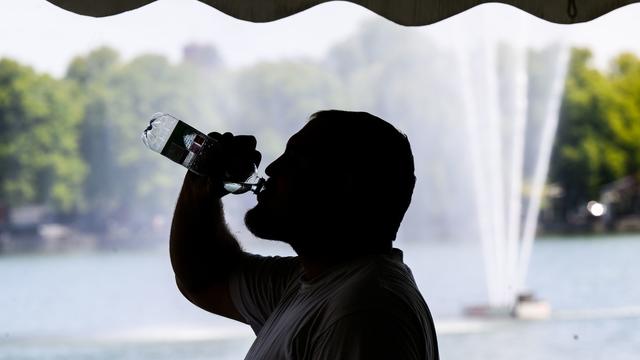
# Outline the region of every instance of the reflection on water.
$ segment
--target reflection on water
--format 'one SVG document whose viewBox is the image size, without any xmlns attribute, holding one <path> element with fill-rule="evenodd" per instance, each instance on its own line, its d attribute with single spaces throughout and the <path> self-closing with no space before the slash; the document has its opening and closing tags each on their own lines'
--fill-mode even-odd
<svg viewBox="0 0 640 360">
<path fill-rule="evenodd" d="M 252 335 L 247 327 L 198 310 L 179 295 L 174 284 L 167 251 L 140 253 L 81 254 L 48 256 L 16 256 L 0 258 L 0 282 L 3 288 L 0 298 L 0 359 L 240 359 L 252 342 Z M 405 260 L 412 268 L 417 281 L 435 316 L 443 359 L 563 359 L 570 358 L 593 359 L 634 359 L 640 349 L 640 319 L 637 312 L 621 312 L 616 316 L 589 316 L 591 309 L 636 309 L 640 304 L 640 288 L 635 286 L 640 267 L 634 256 L 640 252 L 640 237 L 628 237 L 551 240 L 543 240 L 536 243 L 529 283 L 539 297 L 549 300 L 559 317 L 543 322 L 486 322 L 464 319 L 459 316 L 463 307 L 486 302 L 479 248 L 469 244 L 398 244 L 405 252 Z M 573 319 L 563 318 L 562 314 L 574 314 Z M 264 248 L 264 244 L 255 244 L 252 248 Z"/>
</svg>

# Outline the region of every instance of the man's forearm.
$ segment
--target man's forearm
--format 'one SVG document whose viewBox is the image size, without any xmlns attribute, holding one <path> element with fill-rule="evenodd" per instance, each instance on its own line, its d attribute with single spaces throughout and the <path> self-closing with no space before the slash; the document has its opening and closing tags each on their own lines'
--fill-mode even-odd
<svg viewBox="0 0 640 360">
<path fill-rule="evenodd" d="M 220 196 L 207 185 L 207 178 L 201 177 L 192 173 L 187 173 L 176 206 L 171 229 L 170 242 L 170 252 L 172 265 L 178 282 L 181 287 L 190 291 L 197 291 L 215 283 L 225 282 L 233 266 L 241 255 L 242 251 L 238 243 L 230 233 L 225 223 Z"/>
</svg>

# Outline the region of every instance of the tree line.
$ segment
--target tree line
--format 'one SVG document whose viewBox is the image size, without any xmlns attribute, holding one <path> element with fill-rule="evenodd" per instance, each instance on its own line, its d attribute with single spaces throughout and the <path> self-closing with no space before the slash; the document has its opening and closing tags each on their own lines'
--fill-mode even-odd
<svg viewBox="0 0 640 360">
<path fill-rule="evenodd" d="M 624 53 L 612 59 L 607 69 L 601 70 L 594 66 L 592 51 L 582 48 L 573 50 L 569 65 L 553 157 L 551 164 L 550 181 L 559 184 L 563 193 L 561 204 L 561 216 L 566 216 L 591 200 L 598 200 L 605 185 L 627 176 L 636 177 L 640 176 L 640 57 L 631 53 Z"/>
<path fill-rule="evenodd" d="M 168 212 L 172 209 L 182 173 L 175 165 L 144 148 L 139 138 L 151 114 L 160 111 L 172 113 L 204 131 L 226 131 L 255 134 L 267 161 L 283 150 L 286 139 L 303 125 L 310 114 L 320 109 L 339 108 L 367 110 L 391 121 L 410 135 L 416 156 L 416 170 L 420 184 L 427 191 L 416 195 L 408 218 L 432 219 L 413 221 L 416 227 L 430 227 L 433 236 L 439 236 L 437 227 L 469 215 L 438 204 L 469 201 L 469 190 L 462 191 L 469 179 L 464 173 L 449 175 L 451 164 L 468 160 L 456 152 L 456 134 L 461 132 L 461 117 L 454 103 L 456 92 L 445 79 L 452 74 L 450 52 L 416 32 L 392 30 L 378 23 L 370 23 L 350 38 L 334 46 L 324 58 L 264 62 L 240 69 L 228 68 L 214 47 L 194 44 L 185 47 L 182 60 L 173 64 L 164 56 L 150 54 L 124 60 L 116 50 L 104 47 L 72 59 L 63 77 L 56 78 L 11 59 L 0 59 L 0 206 L 10 209 L 30 204 L 47 204 L 59 218 L 73 219 L 80 216 L 98 227 L 106 219 L 117 219 L 134 224 L 147 221 L 150 211 Z M 550 176 L 550 181 L 561 185 L 567 194 L 562 201 L 568 209 L 597 196 L 601 186 L 623 176 L 638 173 L 640 162 L 640 60 L 633 54 L 623 54 L 613 60 L 609 69 L 600 71 L 591 64 L 591 53 L 585 49 L 574 49 L 571 55 Z M 531 50 L 531 59 L 542 53 Z"/>
</svg>

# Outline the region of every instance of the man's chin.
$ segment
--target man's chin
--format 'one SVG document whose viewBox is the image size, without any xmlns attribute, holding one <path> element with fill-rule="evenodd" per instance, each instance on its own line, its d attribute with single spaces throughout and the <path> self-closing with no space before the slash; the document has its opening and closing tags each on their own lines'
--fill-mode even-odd
<svg viewBox="0 0 640 360">
<path fill-rule="evenodd" d="M 244 218 L 244 221 L 247 228 L 253 235 L 259 238 L 271 240 L 283 240 L 284 238 L 283 234 L 279 231 L 278 221 L 274 218 L 270 212 L 257 205 L 257 206 L 247 211 Z"/>
</svg>

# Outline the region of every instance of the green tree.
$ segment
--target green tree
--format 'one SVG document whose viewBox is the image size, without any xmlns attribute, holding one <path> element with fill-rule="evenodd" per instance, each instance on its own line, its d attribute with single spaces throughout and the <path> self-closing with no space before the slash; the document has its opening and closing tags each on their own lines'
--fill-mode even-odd
<svg viewBox="0 0 640 360">
<path fill-rule="evenodd" d="M 150 55 L 139 57 L 126 64 L 121 61 L 118 53 L 108 48 L 100 48 L 85 56 L 74 59 L 68 68 L 67 79 L 76 82 L 82 93 L 85 110 L 81 128 L 81 141 L 82 155 L 88 167 L 88 174 L 84 187 L 88 206 L 87 211 L 101 219 L 110 216 L 121 216 L 130 220 L 130 213 L 140 213 L 140 208 L 154 205 L 168 199 L 164 196 L 155 196 L 151 194 L 153 188 L 166 177 L 161 174 L 162 163 L 154 161 L 152 154 L 144 149 L 139 137 L 142 130 L 147 125 L 146 120 L 156 111 L 173 111 L 168 105 L 175 97 L 172 90 L 174 72 L 171 65 L 163 57 Z M 161 195 L 163 187 L 157 189 Z M 151 198 L 152 204 L 147 203 Z"/>
<path fill-rule="evenodd" d="M 609 77 L 613 91 L 608 101 L 605 113 L 609 132 L 616 140 L 616 151 L 608 154 L 609 172 L 614 177 L 630 174 L 637 174 L 640 170 L 640 60 L 635 54 L 625 53 L 619 56 L 612 62 L 611 73 Z"/>
<path fill-rule="evenodd" d="M 640 169 L 638 158 L 640 144 L 637 140 L 640 135 L 640 60 L 632 54 L 623 54 L 612 61 L 608 73 L 601 72 L 591 64 L 592 55 L 590 51 L 585 49 L 574 49 L 570 61 L 551 171 L 551 180 L 561 185 L 565 194 L 563 205 L 565 213 L 585 204 L 588 200 L 598 199 L 603 185 L 627 175 L 636 175 Z"/>
<path fill-rule="evenodd" d="M 83 113 L 82 103 L 77 100 L 77 93 L 71 83 L 37 73 L 32 69 L 11 60 L 3 59 L 0 63 L 0 170 L 0 200 L 12 207 L 30 204 L 46 204 L 59 211 L 69 213 L 83 204 L 83 193 L 79 189 L 85 177 L 86 169 L 79 154 L 78 137 L 78 129 Z"/>
<path fill-rule="evenodd" d="M 223 102 L 221 92 L 226 83 L 220 83 L 219 78 L 226 78 L 221 67 L 193 60 L 193 51 L 189 52 L 191 57 L 176 65 L 171 64 L 165 57 L 156 55 L 142 55 L 128 62 L 122 61 L 118 53 L 110 48 L 101 48 L 73 60 L 67 71 L 67 79 L 76 83 L 82 91 L 85 113 L 81 129 L 81 145 L 83 157 L 88 167 L 89 172 L 84 188 L 88 204 L 87 211 L 98 220 L 116 216 L 133 221 L 135 217 L 149 219 L 150 213 L 170 211 L 183 169 L 144 148 L 140 140 L 140 133 L 148 124 L 148 120 L 152 114 L 159 111 L 171 113 L 204 131 L 220 128 L 218 109 Z M 216 53 L 212 48 L 204 48 L 206 56 Z"/>
<path fill-rule="evenodd" d="M 67 70 L 66 78 L 76 83 L 79 90 L 79 96 L 84 106 L 84 115 L 80 127 L 80 136 L 79 143 L 83 160 L 87 167 L 87 175 L 83 185 L 86 203 L 85 211 L 93 212 L 99 209 L 111 209 L 115 208 L 114 183 L 117 178 L 117 170 L 115 161 L 117 149 L 112 146 L 111 139 L 116 136 L 113 125 L 108 116 L 108 110 L 114 95 L 109 88 L 108 82 L 120 64 L 119 53 L 109 48 L 100 48 L 91 52 L 85 57 L 76 57 L 70 64 Z"/>
</svg>

